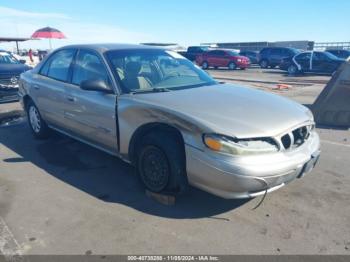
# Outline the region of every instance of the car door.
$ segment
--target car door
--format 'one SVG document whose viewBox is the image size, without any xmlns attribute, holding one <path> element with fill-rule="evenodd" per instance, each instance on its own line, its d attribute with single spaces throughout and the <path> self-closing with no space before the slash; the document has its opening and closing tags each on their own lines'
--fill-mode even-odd
<svg viewBox="0 0 350 262">
<path fill-rule="evenodd" d="M 217 51 L 215 50 L 213 51 L 211 51 L 207 53 L 207 61 L 210 66 L 217 66 Z"/>
<path fill-rule="evenodd" d="M 65 87 L 67 83 L 73 59 L 77 49 L 63 49 L 52 54 L 45 63 L 38 74 L 34 75 L 32 93 L 31 95 L 39 109 L 40 112 L 45 120 L 50 124 L 64 128 L 66 123 L 64 119 L 65 99 Z"/>
<path fill-rule="evenodd" d="M 312 58 L 312 70 L 313 72 L 322 73 L 332 73 L 335 69 L 335 64 L 332 59 L 331 59 L 325 54 L 321 52 L 314 52 Z"/>
<path fill-rule="evenodd" d="M 230 62 L 230 57 L 229 53 L 228 53 L 225 51 L 220 50 L 219 52 L 218 50 L 218 62 L 220 67 L 227 67 Z"/>
<path fill-rule="evenodd" d="M 297 66 L 301 66 L 298 69 L 304 72 L 309 72 L 311 68 L 311 52 L 304 52 L 306 53 L 302 53 L 296 56 L 295 56 L 294 60 L 297 62 Z"/>
<path fill-rule="evenodd" d="M 64 113 L 67 123 L 72 134 L 82 139 L 95 145 L 99 146 L 108 151 L 114 153 L 118 153 L 118 147 L 116 121 L 116 94 L 112 93 L 106 93 L 98 91 L 88 91 L 80 88 L 81 82 L 87 80 L 103 80 L 108 84 L 113 92 L 111 79 L 108 72 L 107 67 L 102 57 L 98 54 L 91 50 L 80 49 L 77 55 L 72 71 L 71 84 L 66 87 L 66 106 Z"/>
</svg>

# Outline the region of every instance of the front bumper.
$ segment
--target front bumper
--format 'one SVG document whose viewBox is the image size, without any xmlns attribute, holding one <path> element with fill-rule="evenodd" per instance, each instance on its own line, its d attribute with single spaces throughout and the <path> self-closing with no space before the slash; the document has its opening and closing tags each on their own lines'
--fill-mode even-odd
<svg viewBox="0 0 350 262">
<path fill-rule="evenodd" d="M 271 154 L 246 156 L 237 157 L 216 153 L 209 150 L 203 151 L 186 144 L 186 160 L 188 181 L 192 185 L 215 195 L 225 198 L 249 198 L 261 195 L 266 192 L 271 192 L 302 176 L 313 168 L 317 162 L 319 155 L 320 142 L 319 137 L 315 131 L 302 146 L 291 151 L 280 152 Z"/>
<path fill-rule="evenodd" d="M 250 63 L 248 61 L 247 63 L 243 62 L 236 62 L 237 67 L 242 68 L 246 68 L 250 67 Z"/>
</svg>

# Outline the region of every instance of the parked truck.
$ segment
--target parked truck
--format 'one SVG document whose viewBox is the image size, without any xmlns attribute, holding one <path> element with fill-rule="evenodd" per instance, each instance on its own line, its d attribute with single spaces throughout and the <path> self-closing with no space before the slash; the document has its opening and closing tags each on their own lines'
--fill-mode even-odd
<svg viewBox="0 0 350 262">
<path fill-rule="evenodd" d="M 188 51 L 183 52 L 179 52 L 181 55 L 185 57 L 191 61 L 195 61 L 198 54 L 199 55 L 200 55 L 205 52 L 208 51 L 208 47 L 206 46 L 189 46 L 187 50 Z"/>
</svg>

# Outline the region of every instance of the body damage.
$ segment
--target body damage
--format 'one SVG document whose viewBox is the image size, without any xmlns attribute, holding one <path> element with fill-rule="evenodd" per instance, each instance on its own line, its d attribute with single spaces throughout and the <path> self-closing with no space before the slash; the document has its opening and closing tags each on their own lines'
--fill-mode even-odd
<svg viewBox="0 0 350 262">
<path fill-rule="evenodd" d="M 288 132 L 299 125 L 309 123 L 312 116 L 308 109 L 290 100 L 271 94 L 247 88 L 229 85 L 216 85 L 206 87 L 168 92 L 120 96 L 118 100 L 118 114 L 120 134 L 120 151 L 125 157 L 128 153 L 130 140 L 135 131 L 144 125 L 154 123 L 163 123 L 176 128 L 180 131 L 186 144 L 204 150 L 205 146 L 202 141 L 202 135 L 206 133 L 214 133 L 227 135 L 238 138 L 274 137 Z M 255 105 L 249 108 L 248 104 Z"/>
</svg>

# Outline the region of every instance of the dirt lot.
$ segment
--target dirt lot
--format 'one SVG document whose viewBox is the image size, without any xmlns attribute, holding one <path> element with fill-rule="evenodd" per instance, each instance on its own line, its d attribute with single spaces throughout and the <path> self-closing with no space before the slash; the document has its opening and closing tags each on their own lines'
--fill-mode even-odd
<svg viewBox="0 0 350 262">
<path fill-rule="evenodd" d="M 141 183 L 130 166 L 113 157 L 66 137 L 56 134 L 46 141 L 33 140 L 26 123 L 25 119 L 8 126 L 0 126 L 0 252 L 7 254 L 14 253 L 25 254 L 190 254 L 350 254 L 350 168 L 349 164 L 350 146 L 350 131 L 325 128 L 318 128 L 322 142 L 322 154 L 319 164 L 313 172 L 281 189 L 270 194 L 258 209 L 252 210 L 261 198 L 249 200 L 224 200 L 192 188 L 189 194 L 178 198 L 175 206 L 164 206 L 146 197 Z M 278 70 L 251 69 L 243 71 L 208 70 L 219 80 L 247 85 L 292 98 L 304 104 L 311 104 L 330 78 L 326 76 L 287 77 Z M 17 104 L 1 104 L 0 112 L 16 108 Z M 274 89 L 280 83 L 292 85 L 287 89 Z"/>
</svg>

